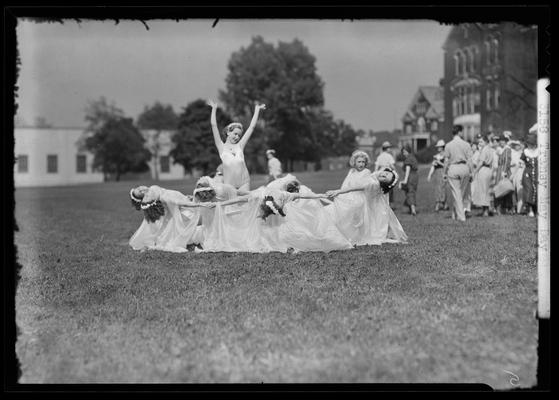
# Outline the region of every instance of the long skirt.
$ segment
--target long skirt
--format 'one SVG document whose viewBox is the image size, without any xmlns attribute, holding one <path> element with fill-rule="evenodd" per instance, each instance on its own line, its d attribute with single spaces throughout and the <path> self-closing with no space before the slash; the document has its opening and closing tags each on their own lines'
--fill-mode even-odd
<svg viewBox="0 0 559 400">
<path fill-rule="evenodd" d="M 483 207 L 489 207 L 491 199 L 490 192 L 491 183 L 492 179 L 492 169 L 488 167 L 482 167 L 474 178 L 472 184 L 472 201 L 476 206 Z"/>
<path fill-rule="evenodd" d="M 404 189 L 406 195 L 405 199 L 404 204 L 409 207 L 416 205 L 416 195 L 418 184 L 418 175 L 417 171 L 411 171 L 409 175 L 407 184 Z"/>
<path fill-rule="evenodd" d="M 435 199 L 436 203 L 444 204 L 446 201 L 446 181 L 443 180 L 443 168 L 436 168 L 432 176 L 433 180 L 433 184 L 435 189 Z"/>
</svg>

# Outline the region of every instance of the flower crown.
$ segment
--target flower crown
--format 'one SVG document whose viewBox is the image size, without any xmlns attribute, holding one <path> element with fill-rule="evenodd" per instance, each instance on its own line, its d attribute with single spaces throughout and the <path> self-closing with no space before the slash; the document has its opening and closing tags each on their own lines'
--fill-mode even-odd
<svg viewBox="0 0 559 400">
<path fill-rule="evenodd" d="M 130 196 L 132 200 L 138 203 L 142 202 L 141 201 L 141 199 L 136 198 L 133 193 L 134 192 L 134 188 L 133 187 L 130 191 Z"/>
<path fill-rule="evenodd" d="M 141 205 L 141 209 L 144 210 L 146 210 L 153 206 L 157 204 L 158 200 L 153 200 L 152 202 L 144 204 Z"/>
<path fill-rule="evenodd" d="M 231 131 L 232 130 L 236 127 L 239 127 L 242 131 L 243 129 L 243 125 L 241 123 L 237 122 L 234 122 L 227 125 L 227 131 Z"/>
<path fill-rule="evenodd" d="M 392 169 L 388 168 L 385 168 L 384 171 L 386 171 L 391 172 L 394 176 L 393 182 L 389 185 L 388 184 L 388 189 L 391 189 L 395 187 L 399 179 L 399 177 L 396 171 Z"/>
<path fill-rule="evenodd" d="M 196 188 L 193 192 L 194 196 L 195 195 L 199 192 L 211 191 L 214 190 L 211 186 L 206 186 L 208 187 L 204 187 Z"/>
<path fill-rule="evenodd" d="M 273 202 L 269 200 L 265 202 L 266 206 L 271 210 L 273 214 L 278 215 L 279 213 L 278 209 L 275 207 Z"/>
</svg>

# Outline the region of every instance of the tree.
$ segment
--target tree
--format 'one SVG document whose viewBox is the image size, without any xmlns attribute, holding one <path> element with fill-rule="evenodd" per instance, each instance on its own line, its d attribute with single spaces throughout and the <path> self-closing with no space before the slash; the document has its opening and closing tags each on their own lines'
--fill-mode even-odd
<svg viewBox="0 0 559 400">
<path fill-rule="evenodd" d="M 157 101 L 152 107 L 145 106 L 143 112 L 138 116 L 137 124 L 140 129 L 145 130 L 144 135 L 146 139 L 146 146 L 151 152 L 154 168 L 154 176 L 155 180 L 159 180 L 158 169 L 158 162 L 161 149 L 164 144 L 161 134 L 164 130 L 174 130 L 177 128 L 178 118 L 171 105 L 164 105 Z"/>
<path fill-rule="evenodd" d="M 97 127 L 94 133 L 85 139 L 85 148 L 94 154 L 93 167 L 101 169 L 106 179 L 108 175 L 114 173 L 116 181 L 119 181 L 122 174 L 129 171 L 136 172 L 142 172 L 149 169 L 147 162 L 150 157 L 150 152 L 145 147 L 145 140 L 139 131 L 135 126 L 132 118 L 110 117 L 101 126 Z"/>
<path fill-rule="evenodd" d="M 188 104 L 179 116 L 177 131 L 172 137 L 172 141 L 174 146 L 170 153 L 176 163 L 180 164 L 187 170 L 194 168 L 199 168 L 206 174 L 214 171 L 221 162 L 220 158 L 215 145 L 211 129 L 210 118 L 210 109 L 205 100 L 199 99 Z M 217 109 L 217 118 L 218 126 L 224 127 L 231 122 L 230 116 L 220 109 Z"/>
<path fill-rule="evenodd" d="M 249 46 L 233 53 L 228 64 L 229 73 L 226 78 L 226 90 L 220 92 L 220 98 L 229 113 L 242 122 L 249 121 L 255 101 L 264 102 L 267 106 L 266 113 L 260 126 L 265 130 L 263 135 L 255 133 L 245 151 L 245 156 L 249 159 L 253 158 L 266 147 L 273 146 L 282 158 L 289 160 L 292 167 L 294 160 L 311 160 L 316 158 L 312 146 L 317 140 L 313 139 L 306 113 L 309 108 L 322 106 L 324 102 L 323 93 L 323 83 L 316 71 L 315 58 L 303 44 L 302 42 L 296 39 L 289 43 L 279 42 L 277 47 L 264 41 L 262 37 L 258 36 L 253 38 Z"/>
<path fill-rule="evenodd" d="M 109 104 L 107 100 L 103 95 L 97 100 L 89 100 L 85 108 L 85 120 L 87 125 L 82 136 L 78 141 L 77 145 L 80 150 L 86 149 L 86 140 L 102 128 L 109 120 L 113 119 L 124 118 L 125 116 L 123 111 L 119 108 L 113 102 Z"/>
</svg>

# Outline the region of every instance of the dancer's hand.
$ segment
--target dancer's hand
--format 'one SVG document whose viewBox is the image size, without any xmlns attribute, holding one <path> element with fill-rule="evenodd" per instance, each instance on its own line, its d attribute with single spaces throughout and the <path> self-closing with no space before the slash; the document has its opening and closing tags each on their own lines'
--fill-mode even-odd
<svg viewBox="0 0 559 400">
<path fill-rule="evenodd" d="M 266 109 L 266 105 L 264 104 L 256 103 L 255 108 L 255 110 Z"/>
<path fill-rule="evenodd" d="M 216 205 L 216 203 L 214 202 L 206 202 L 201 204 L 203 207 L 210 208 L 210 209 L 215 207 Z"/>
<path fill-rule="evenodd" d="M 338 195 L 340 191 L 338 190 L 330 190 L 332 191 L 328 191 L 325 193 L 328 198 L 332 198 Z"/>
<path fill-rule="evenodd" d="M 216 102 L 210 99 L 207 101 L 207 105 L 211 106 L 213 108 L 217 108 L 218 106 Z"/>
</svg>

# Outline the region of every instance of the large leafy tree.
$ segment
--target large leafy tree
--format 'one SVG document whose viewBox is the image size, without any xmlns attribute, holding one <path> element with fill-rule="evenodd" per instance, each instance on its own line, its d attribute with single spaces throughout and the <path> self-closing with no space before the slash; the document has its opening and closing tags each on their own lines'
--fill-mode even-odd
<svg viewBox="0 0 559 400">
<path fill-rule="evenodd" d="M 214 171 L 221 162 L 214 141 L 211 129 L 210 116 L 211 108 L 207 105 L 205 100 L 199 99 L 188 104 L 179 116 L 177 132 L 171 137 L 174 146 L 170 153 L 176 163 L 180 164 L 187 170 L 194 168 L 200 169 L 206 174 Z M 219 108 L 217 111 L 217 122 L 219 127 L 223 127 L 231 122 L 230 116 Z"/>
<path fill-rule="evenodd" d="M 262 37 L 256 36 L 249 46 L 233 53 L 228 64 L 229 73 L 226 78 L 226 89 L 220 92 L 220 98 L 229 113 L 236 119 L 243 121 L 250 120 L 255 100 L 264 103 L 267 107 L 260 126 L 265 133 L 255 132 L 245 151 L 245 156 L 250 160 L 255 159 L 267 147 L 272 146 L 277 150 L 280 157 L 290 161 L 291 167 L 294 160 L 313 160 L 317 158 L 315 144 L 317 138 L 313 139 L 306 113 L 309 108 L 322 106 L 324 102 L 323 95 L 323 83 L 316 70 L 315 58 L 301 41 L 281 42 L 276 46 L 265 42 Z"/>
<path fill-rule="evenodd" d="M 94 131 L 94 133 L 85 139 L 85 148 L 94 154 L 93 167 L 102 170 L 106 178 L 108 174 L 115 174 L 115 181 L 119 181 L 122 174 L 128 172 L 141 172 L 145 171 L 149 168 L 147 162 L 150 157 L 150 152 L 145 147 L 145 140 L 135 125 L 132 118 L 113 117 L 108 119 Z"/>
<path fill-rule="evenodd" d="M 151 153 L 154 167 L 154 176 L 155 180 L 159 180 L 158 169 L 159 154 L 162 148 L 166 143 L 161 134 L 166 130 L 174 130 L 177 128 L 178 118 L 171 105 L 164 105 L 157 101 L 153 106 L 145 106 L 143 112 L 138 116 L 137 123 L 138 127 L 144 131 L 143 133 L 146 140 L 146 146 Z"/>
</svg>

